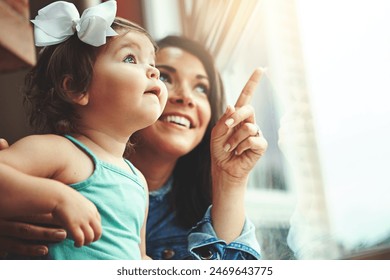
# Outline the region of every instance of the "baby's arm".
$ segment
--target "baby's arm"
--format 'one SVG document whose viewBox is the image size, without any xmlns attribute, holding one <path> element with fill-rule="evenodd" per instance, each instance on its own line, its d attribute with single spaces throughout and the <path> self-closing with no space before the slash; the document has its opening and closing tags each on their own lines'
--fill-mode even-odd
<svg viewBox="0 0 390 280">
<path fill-rule="evenodd" d="M 100 216 L 95 207 L 92 203 L 76 191 L 59 181 L 48 179 L 61 171 L 63 167 L 61 162 L 63 161 L 58 152 L 60 148 L 58 143 L 53 143 L 53 137 L 37 136 L 30 136 L 19 141 L 9 148 L 0 152 L 0 216 L 5 218 L 17 216 L 50 213 L 61 221 L 62 225 L 70 232 L 75 241 L 75 246 L 82 246 L 98 239 L 101 234 Z"/>
<path fill-rule="evenodd" d="M 146 226 L 148 213 L 149 201 L 149 196 L 147 183 L 145 178 L 142 173 L 138 170 L 137 171 L 139 176 L 144 184 L 145 195 L 146 199 L 146 203 L 145 216 L 142 228 L 141 227 L 140 235 L 141 241 L 140 246 L 141 256 L 142 260 L 151 260 L 151 259 L 146 253 Z"/>
<path fill-rule="evenodd" d="M 141 256 L 142 260 L 151 260 L 151 258 L 147 255 L 146 250 L 146 226 L 148 211 L 148 201 L 147 203 L 147 207 L 145 211 L 145 216 L 144 223 L 141 229 L 140 236 L 141 234 L 141 242 L 140 246 Z"/>
</svg>

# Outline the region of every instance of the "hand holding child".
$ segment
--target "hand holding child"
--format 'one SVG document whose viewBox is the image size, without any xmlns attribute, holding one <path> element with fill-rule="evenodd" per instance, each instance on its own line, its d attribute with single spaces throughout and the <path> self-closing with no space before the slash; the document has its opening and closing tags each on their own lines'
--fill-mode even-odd
<svg viewBox="0 0 390 280">
<path fill-rule="evenodd" d="M 74 240 L 75 247 L 78 247 L 89 244 L 99 239 L 102 233 L 100 216 L 94 204 L 79 193 L 73 189 L 59 182 L 57 183 L 61 185 L 52 192 L 58 193 L 57 197 L 59 198 L 50 214 L 54 220 L 58 221 L 59 225 L 65 228 Z M 0 139 L 0 151 L 9 148 L 8 142 L 4 139 Z M 6 221 L 2 221 L 2 224 L 6 226 Z"/>
</svg>

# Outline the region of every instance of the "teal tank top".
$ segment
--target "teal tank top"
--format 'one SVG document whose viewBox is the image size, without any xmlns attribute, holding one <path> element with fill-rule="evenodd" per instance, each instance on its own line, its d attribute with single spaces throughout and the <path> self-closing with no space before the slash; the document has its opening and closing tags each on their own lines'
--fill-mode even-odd
<svg viewBox="0 0 390 280">
<path fill-rule="evenodd" d="M 93 174 L 84 181 L 69 185 L 83 195 L 95 204 L 101 216 L 102 228 L 102 236 L 98 241 L 94 242 L 87 246 L 83 246 L 79 248 L 74 247 L 74 242 L 70 236 L 62 242 L 55 244 L 51 244 L 49 250 L 49 258 L 61 260 L 99 260 L 114 259 L 119 260 L 140 259 L 140 231 L 143 224 L 146 206 L 146 194 L 145 189 L 136 172 L 133 165 L 128 161 L 124 159 L 133 172 L 126 171 L 109 163 L 99 160 L 83 143 L 68 135 L 65 136 L 87 154 L 93 160 L 95 167 Z"/>
</svg>

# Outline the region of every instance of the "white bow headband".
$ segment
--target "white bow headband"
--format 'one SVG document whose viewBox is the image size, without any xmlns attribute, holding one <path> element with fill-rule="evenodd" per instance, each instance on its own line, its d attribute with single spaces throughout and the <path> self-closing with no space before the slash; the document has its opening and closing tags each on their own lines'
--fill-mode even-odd
<svg viewBox="0 0 390 280">
<path fill-rule="evenodd" d="M 87 9 L 83 12 L 81 18 L 76 7 L 71 3 L 63 1 L 57 1 L 39 10 L 35 20 L 31 20 L 35 26 L 34 29 L 35 42 L 36 46 L 47 46 L 57 44 L 65 41 L 76 32 L 80 40 L 86 43 L 97 47 L 106 43 L 106 37 L 119 35 L 110 27 L 115 18 L 117 6 L 115 1 L 108 1 Z"/>
</svg>

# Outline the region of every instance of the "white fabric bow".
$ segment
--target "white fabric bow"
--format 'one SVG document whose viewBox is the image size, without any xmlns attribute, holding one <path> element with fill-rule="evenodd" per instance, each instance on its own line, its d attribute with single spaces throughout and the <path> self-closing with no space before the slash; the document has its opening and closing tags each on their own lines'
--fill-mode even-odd
<svg viewBox="0 0 390 280">
<path fill-rule="evenodd" d="M 106 43 L 106 37 L 119 35 L 110 27 L 115 18 L 117 6 L 115 1 L 108 1 L 87 9 L 83 12 L 81 18 L 75 5 L 71 3 L 63 1 L 57 1 L 39 10 L 35 19 L 30 21 L 34 23 L 34 33 L 36 46 L 45 46 L 57 44 L 66 40 L 76 32 L 80 40 L 86 43 L 97 47 Z"/>
</svg>

